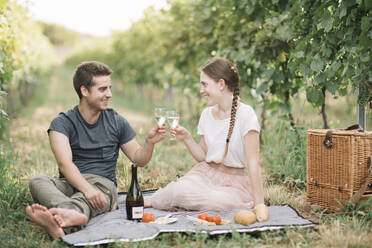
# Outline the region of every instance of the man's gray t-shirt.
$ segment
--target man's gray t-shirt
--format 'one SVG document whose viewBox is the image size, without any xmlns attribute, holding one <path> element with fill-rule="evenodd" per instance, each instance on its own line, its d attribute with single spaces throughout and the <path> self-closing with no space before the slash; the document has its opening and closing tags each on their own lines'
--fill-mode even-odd
<svg viewBox="0 0 372 248">
<path fill-rule="evenodd" d="M 116 185 L 116 165 L 119 153 L 119 149 L 121 145 L 127 143 L 135 137 L 136 133 L 125 118 L 120 115 L 114 110 L 109 108 L 101 112 L 99 119 L 95 124 L 90 124 L 85 121 L 78 110 L 78 106 L 73 107 L 75 108 L 60 114 L 52 121 L 48 131 L 55 131 L 63 134 L 67 136 L 69 140 L 72 152 L 72 160 L 82 174 L 93 174 L 102 176 L 112 180 Z"/>
</svg>

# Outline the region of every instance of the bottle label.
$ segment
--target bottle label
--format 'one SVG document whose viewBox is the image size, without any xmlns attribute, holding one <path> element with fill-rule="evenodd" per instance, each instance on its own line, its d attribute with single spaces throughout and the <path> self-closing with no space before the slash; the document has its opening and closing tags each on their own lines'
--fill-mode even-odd
<svg viewBox="0 0 372 248">
<path fill-rule="evenodd" d="M 132 210 L 132 218 L 135 219 L 139 219 L 143 217 L 143 214 L 144 210 L 143 206 L 139 207 L 133 207 Z"/>
</svg>

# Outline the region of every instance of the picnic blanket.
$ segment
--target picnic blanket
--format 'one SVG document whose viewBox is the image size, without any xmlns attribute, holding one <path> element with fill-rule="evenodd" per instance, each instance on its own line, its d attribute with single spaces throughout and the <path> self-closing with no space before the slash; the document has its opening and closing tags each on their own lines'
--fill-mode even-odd
<svg viewBox="0 0 372 248">
<path fill-rule="evenodd" d="M 234 232 L 252 232 L 287 228 L 302 227 L 309 227 L 317 224 L 300 216 L 298 212 L 289 205 L 273 206 L 269 206 L 269 220 L 262 223 L 256 222 L 248 226 L 241 225 L 234 222 L 234 216 L 240 210 L 224 211 L 201 211 L 211 215 L 219 215 L 223 219 L 231 220 L 231 224 L 210 226 L 197 224 L 186 217 L 189 216 L 196 217 L 202 212 L 188 211 L 184 211 L 172 212 L 159 210 L 151 208 L 146 208 L 144 212 L 152 212 L 157 218 L 171 214 L 178 219 L 175 223 L 169 224 L 144 223 L 127 220 L 125 208 L 125 193 L 119 193 L 119 209 L 114 211 L 97 216 L 91 219 L 83 229 L 77 232 L 66 235 L 62 237 L 63 241 L 71 245 L 78 246 L 94 245 L 103 244 L 120 241 L 125 242 L 134 242 L 152 239 L 164 232 L 200 232 L 212 235 L 229 233 Z M 146 195 L 152 194 L 155 190 L 143 192 Z"/>
</svg>

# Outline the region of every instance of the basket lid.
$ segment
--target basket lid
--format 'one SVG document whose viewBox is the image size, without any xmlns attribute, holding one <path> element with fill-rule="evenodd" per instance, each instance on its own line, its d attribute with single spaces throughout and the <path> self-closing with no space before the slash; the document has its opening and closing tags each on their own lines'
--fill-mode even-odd
<svg viewBox="0 0 372 248">
<path fill-rule="evenodd" d="M 308 132 L 306 133 L 311 134 L 324 135 L 329 131 L 331 130 L 332 131 L 332 135 L 336 135 L 351 136 L 356 136 L 371 137 L 372 139 L 372 131 L 365 131 L 361 132 L 356 130 L 351 130 L 347 131 L 339 129 L 310 129 L 306 131 Z"/>
</svg>

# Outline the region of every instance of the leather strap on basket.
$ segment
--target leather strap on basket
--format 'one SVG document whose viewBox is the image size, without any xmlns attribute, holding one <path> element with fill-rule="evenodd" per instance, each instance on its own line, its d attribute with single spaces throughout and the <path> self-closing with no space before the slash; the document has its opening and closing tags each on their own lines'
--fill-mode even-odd
<svg viewBox="0 0 372 248">
<path fill-rule="evenodd" d="M 326 148 L 331 149 L 334 145 L 333 141 L 332 140 L 332 134 L 334 130 L 328 130 L 327 132 L 324 140 L 323 143 Z M 358 130 L 356 131 L 362 132 L 364 131 L 362 127 L 358 124 L 355 124 L 350 126 L 345 129 L 340 129 L 343 131 Z"/>
<path fill-rule="evenodd" d="M 353 124 L 355 125 L 352 125 L 348 127 L 345 129 L 344 130 L 344 131 L 355 130 L 359 131 L 360 132 L 364 132 L 363 128 L 358 124 Z"/>
<path fill-rule="evenodd" d="M 351 199 L 351 202 L 356 205 L 359 201 L 362 196 L 366 191 L 369 184 L 372 184 L 372 156 L 368 158 L 368 161 L 369 167 L 365 183 L 363 184 L 359 190 L 355 193 Z"/>
</svg>

